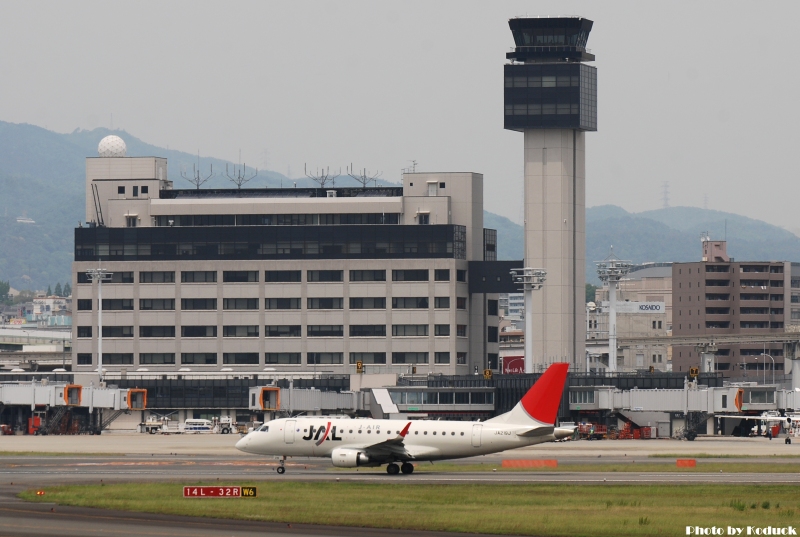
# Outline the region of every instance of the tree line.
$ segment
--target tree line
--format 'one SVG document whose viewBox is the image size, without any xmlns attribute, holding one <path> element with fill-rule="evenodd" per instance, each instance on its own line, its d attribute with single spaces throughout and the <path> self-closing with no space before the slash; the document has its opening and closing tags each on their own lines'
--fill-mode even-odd
<svg viewBox="0 0 800 537">
<path fill-rule="evenodd" d="M 9 305 L 31 301 L 35 296 L 35 292 L 28 290 L 20 291 L 13 299 L 10 295 L 10 281 L 4 281 L 0 280 L 0 304 Z M 67 297 L 71 296 L 71 286 L 69 282 L 62 285 L 59 281 L 53 289 L 49 284 L 46 292 L 47 296 Z"/>
</svg>

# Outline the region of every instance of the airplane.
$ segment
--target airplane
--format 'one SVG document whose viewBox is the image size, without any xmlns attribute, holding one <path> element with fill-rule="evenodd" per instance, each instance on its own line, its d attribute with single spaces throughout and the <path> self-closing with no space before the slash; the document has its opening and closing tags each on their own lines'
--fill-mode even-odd
<svg viewBox="0 0 800 537">
<path fill-rule="evenodd" d="M 386 470 L 389 475 L 410 474 L 415 470 L 412 462 L 433 461 L 462 458 L 493 453 L 566 438 L 574 433 L 575 427 L 554 427 L 569 367 L 569 363 L 555 363 L 550 366 L 511 411 L 483 422 L 418 420 L 405 422 L 399 420 L 351 419 L 346 416 L 316 416 L 284 418 L 273 420 L 249 433 L 236 443 L 236 448 L 246 453 L 281 457 L 277 473 L 284 474 L 286 457 L 294 456 L 330 458 L 335 467 L 377 467 L 387 464 Z"/>
</svg>

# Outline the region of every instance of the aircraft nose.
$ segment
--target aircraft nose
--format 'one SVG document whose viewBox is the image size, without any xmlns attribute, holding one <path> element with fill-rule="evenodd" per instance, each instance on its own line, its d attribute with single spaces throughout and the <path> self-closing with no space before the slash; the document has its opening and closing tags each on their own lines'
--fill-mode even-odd
<svg viewBox="0 0 800 537">
<path fill-rule="evenodd" d="M 248 450 L 246 449 L 248 444 L 249 444 L 250 440 L 249 436 L 245 436 L 245 437 L 239 440 L 235 445 L 236 448 L 241 451 L 247 452 Z"/>
</svg>

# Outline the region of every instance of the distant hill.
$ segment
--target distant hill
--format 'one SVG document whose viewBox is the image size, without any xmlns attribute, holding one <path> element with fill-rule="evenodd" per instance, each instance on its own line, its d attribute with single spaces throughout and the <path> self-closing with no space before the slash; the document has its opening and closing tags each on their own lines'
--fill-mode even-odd
<svg viewBox="0 0 800 537">
<path fill-rule="evenodd" d="M 77 130 L 69 134 L 58 134 L 33 125 L 0 122 L 0 280 L 8 280 L 15 289 L 44 289 L 48 286 L 70 281 L 74 237 L 72 231 L 85 217 L 85 158 L 96 155 L 98 142 L 106 135 L 117 134 L 126 141 L 128 156 L 157 156 L 168 158 L 168 175 L 177 189 L 193 188 L 192 184 L 182 178 L 181 171 L 191 177 L 193 165 L 198 165 L 197 155 L 161 148 L 147 143 L 125 132 L 100 128 L 89 131 Z M 233 186 L 225 175 L 226 163 L 232 175 L 234 163 L 202 156 L 199 160 L 199 170 L 206 176 L 213 165 L 214 176 L 202 188 L 229 188 Z M 280 173 L 260 169 L 258 175 L 246 187 L 314 186 L 309 178 L 290 179 Z M 336 181 L 337 186 L 356 185 L 355 180 L 345 175 Z M 16 222 L 21 215 L 34 220 L 35 224 Z M 391 184 L 379 179 L 378 184 Z"/>
<path fill-rule="evenodd" d="M 586 209 L 587 235 L 587 253 L 586 274 L 587 282 L 598 283 L 595 262 L 607 258 L 612 244 L 616 256 L 638 263 L 649 262 L 683 262 L 700 260 L 700 234 L 707 231 L 715 239 L 727 238 L 729 255 L 739 260 L 773 260 L 800 261 L 800 238 L 777 226 L 731 213 L 691 207 L 673 207 L 631 214 L 618 206 L 604 205 Z M 490 213 L 485 214 L 486 227 L 498 228 L 498 259 L 523 259 L 522 227 L 502 217 L 490 218 Z"/>
<path fill-rule="evenodd" d="M 168 173 L 176 188 L 191 188 L 192 184 L 180 177 L 183 170 L 191 175 L 192 165 L 198 162 L 197 155 L 153 146 L 123 131 L 98 129 L 61 134 L 31 125 L 0 122 L 0 280 L 8 280 L 15 289 L 41 289 L 70 281 L 71 265 L 73 257 L 73 228 L 84 219 L 85 179 L 85 157 L 96 155 L 98 141 L 108 134 L 119 134 L 126 142 L 129 156 L 162 156 L 168 159 Z M 606 257 L 612 244 L 617 256 L 637 263 L 649 261 L 691 261 L 700 258 L 700 233 L 707 230 L 713 238 L 727 237 L 729 254 L 741 260 L 800 260 L 800 238 L 781 228 L 734 214 L 689 207 L 675 207 L 632 214 L 617 206 L 606 205 L 587 209 L 587 282 L 597 282 L 594 262 Z M 498 230 L 498 259 L 522 260 L 524 247 L 522 227 L 502 216 L 485 211 L 485 227 Z M 290 179 L 277 172 L 261 170 L 247 187 L 313 186 L 311 179 Z M 226 164 L 231 168 L 233 163 L 208 157 L 200 157 L 199 168 L 206 175 L 212 165 L 216 176 L 205 184 L 202 188 L 223 188 L 232 186 L 224 174 Z M 337 186 L 357 184 L 347 176 L 337 179 Z M 33 219 L 35 224 L 17 222 L 20 215 Z"/>
</svg>

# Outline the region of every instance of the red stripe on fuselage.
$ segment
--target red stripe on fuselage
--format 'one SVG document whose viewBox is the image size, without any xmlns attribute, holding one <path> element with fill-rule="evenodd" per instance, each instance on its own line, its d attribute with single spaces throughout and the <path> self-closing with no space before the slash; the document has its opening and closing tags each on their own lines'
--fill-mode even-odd
<svg viewBox="0 0 800 537">
<path fill-rule="evenodd" d="M 318 446 L 320 445 L 326 440 L 331 429 L 331 422 L 329 422 L 328 421 L 326 430 L 324 436 L 314 445 Z"/>
</svg>

